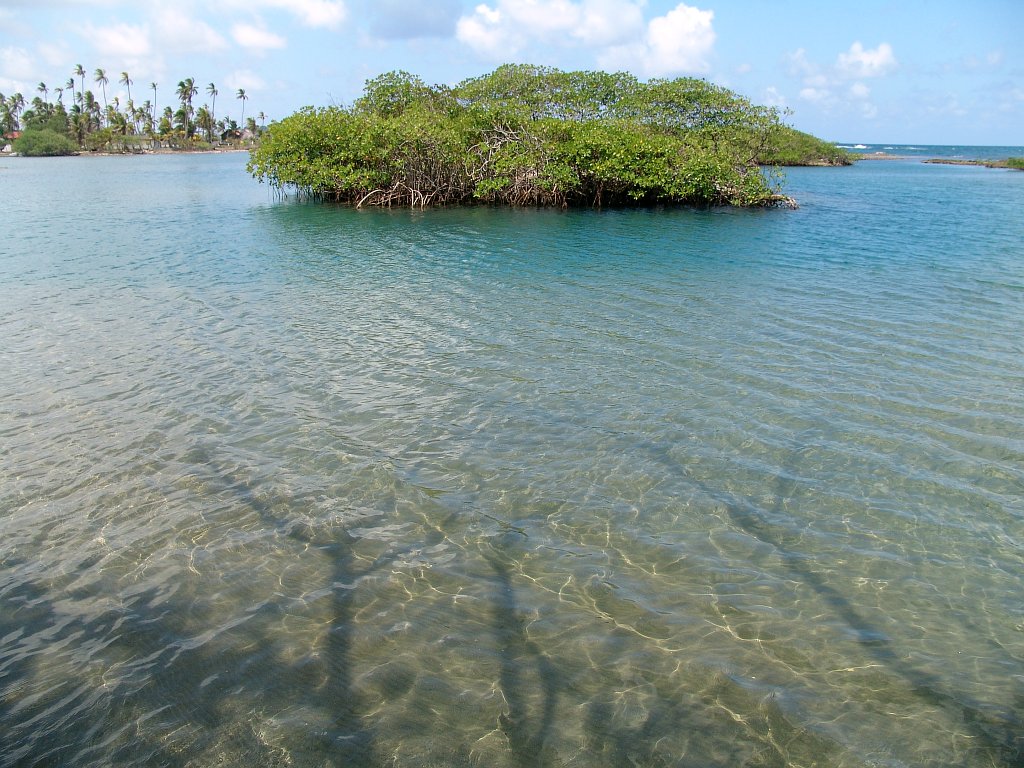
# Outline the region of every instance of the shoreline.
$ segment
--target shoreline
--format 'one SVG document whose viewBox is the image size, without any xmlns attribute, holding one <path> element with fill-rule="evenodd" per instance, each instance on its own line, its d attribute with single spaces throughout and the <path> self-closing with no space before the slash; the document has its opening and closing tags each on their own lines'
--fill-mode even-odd
<svg viewBox="0 0 1024 768">
<path fill-rule="evenodd" d="M 231 148 L 218 149 L 178 149 L 166 148 L 142 150 L 135 152 L 82 151 L 71 156 L 78 157 L 118 157 L 125 156 L 187 154 L 191 155 L 210 154 L 249 153 L 249 148 Z"/>
<path fill-rule="evenodd" d="M 92 151 L 86 150 L 64 155 L 53 155 L 57 157 L 134 157 L 148 155 L 169 155 L 182 154 L 192 155 L 215 154 L 249 153 L 252 148 L 242 148 L 233 147 L 229 148 L 201 149 L 175 149 L 171 148 L 145 149 L 137 151 L 120 152 L 100 151 Z M 0 158 L 19 158 L 23 156 L 15 152 L 0 152 Z M 28 159 L 37 159 L 33 157 Z"/>
<path fill-rule="evenodd" d="M 1020 168 L 1016 168 L 1010 165 L 1008 159 L 998 160 L 984 160 L 976 159 L 972 160 L 953 158 L 934 158 L 921 161 L 928 164 L 954 165 L 965 166 L 977 166 L 996 169 L 1024 170 Z"/>
<path fill-rule="evenodd" d="M 851 153 L 856 159 L 856 161 L 867 160 L 911 160 L 916 158 L 906 155 L 897 155 L 879 151 L 869 154 Z"/>
<path fill-rule="evenodd" d="M 898 160 L 915 161 L 925 164 L 984 167 L 995 169 L 1024 170 L 1010 165 L 1009 159 L 992 160 L 953 158 L 922 158 L 906 155 L 898 155 L 881 152 L 876 153 L 855 155 L 857 161 L 869 160 L 880 161 L 893 161 Z"/>
</svg>

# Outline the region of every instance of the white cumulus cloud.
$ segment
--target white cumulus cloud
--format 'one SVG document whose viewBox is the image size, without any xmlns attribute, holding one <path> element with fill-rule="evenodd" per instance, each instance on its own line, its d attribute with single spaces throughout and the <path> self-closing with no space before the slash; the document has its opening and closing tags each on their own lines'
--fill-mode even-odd
<svg viewBox="0 0 1024 768">
<path fill-rule="evenodd" d="M 708 59 L 715 41 L 715 33 L 712 26 L 714 11 L 704 11 L 681 3 L 666 15 L 650 20 L 647 38 L 647 51 L 644 61 L 645 70 L 650 74 L 665 75 L 680 72 L 706 72 L 710 66 Z"/>
<path fill-rule="evenodd" d="M 287 12 L 298 18 L 300 22 L 309 27 L 336 28 L 348 18 L 348 8 L 343 0 L 222 0 L 223 5 L 230 8 L 254 12 L 263 9 L 273 9 Z"/>
<path fill-rule="evenodd" d="M 587 45 L 606 46 L 624 41 L 640 33 L 643 29 L 644 23 L 642 3 L 623 3 L 616 0 L 590 0 L 582 4 L 580 23 L 575 35 Z"/>
<path fill-rule="evenodd" d="M 483 4 L 477 6 L 471 16 L 460 18 L 456 23 L 456 38 L 482 54 L 489 54 L 498 59 L 503 57 L 502 49 L 512 54 L 516 46 L 511 39 L 511 32 L 504 23 L 502 12 Z"/>
<path fill-rule="evenodd" d="M 645 75 L 664 75 L 707 71 L 714 42 L 713 13 L 681 3 L 664 15 L 645 21 L 643 0 L 496 0 L 493 4 L 478 4 L 471 13 L 460 18 L 456 26 L 456 38 L 487 58 L 503 61 L 530 46 L 586 47 L 592 49 L 594 57 L 603 67 L 629 69 Z"/>
<path fill-rule="evenodd" d="M 256 52 L 260 52 L 270 49 L 278 49 L 286 47 L 287 43 L 285 38 L 267 29 L 262 23 L 257 24 L 239 23 L 233 26 L 231 32 L 233 39 L 241 46 Z"/>
<path fill-rule="evenodd" d="M 0 48 L 0 75 L 9 80 L 31 80 L 35 75 L 35 64 L 25 49 L 13 47 Z"/>
<path fill-rule="evenodd" d="M 109 26 L 97 27 L 87 23 L 82 29 L 83 36 L 91 42 L 95 48 L 106 56 L 119 59 L 126 58 L 134 59 L 147 56 L 151 51 L 150 33 L 147 27 L 122 23 Z"/>
<path fill-rule="evenodd" d="M 800 98 L 812 102 L 819 102 L 828 99 L 831 94 L 827 89 L 823 89 L 810 87 L 805 87 L 799 91 Z"/>
<path fill-rule="evenodd" d="M 849 50 L 838 55 L 836 66 L 839 72 L 849 77 L 856 78 L 878 77 L 887 74 L 896 68 L 898 64 L 890 44 L 882 42 L 876 49 L 865 49 L 860 42 L 856 41 L 851 46 Z"/>
<path fill-rule="evenodd" d="M 191 52 L 206 52 L 224 50 L 227 46 L 226 40 L 210 26 L 201 20 L 192 18 L 176 7 L 161 6 L 154 15 L 154 26 L 161 48 L 167 48 L 176 53 Z"/>
<path fill-rule="evenodd" d="M 560 44 L 570 40 L 579 40 L 582 34 L 598 34 L 603 23 L 599 2 L 591 2 L 587 13 L 588 21 L 584 26 L 585 2 L 580 3 L 569 0 L 498 0 L 493 7 L 486 4 L 478 4 L 471 15 L 461 17 L 456 24 L 456 38 L 488 58 L 503 59 L 532 43 Z"/>
</svg>

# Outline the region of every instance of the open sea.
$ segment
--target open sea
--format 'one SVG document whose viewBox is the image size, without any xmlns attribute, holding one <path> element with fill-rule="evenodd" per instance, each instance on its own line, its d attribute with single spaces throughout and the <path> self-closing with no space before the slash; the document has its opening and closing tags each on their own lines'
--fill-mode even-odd
<svg viewBox="0 0 1024 768">
<path fill-rule="evenodd" d="M 1024 173 L 900 160 L 786 172 L 798 210 L 355 210 L 279 197 L 247 176 L 245 154 L 0 160 L 0 766 L 427 766 L 1018 767 L 1024 764 Z"/>
</svg>

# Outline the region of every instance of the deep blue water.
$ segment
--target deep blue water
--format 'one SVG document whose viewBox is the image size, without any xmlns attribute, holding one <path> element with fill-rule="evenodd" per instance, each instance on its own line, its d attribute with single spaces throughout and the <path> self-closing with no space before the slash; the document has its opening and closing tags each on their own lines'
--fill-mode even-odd
<svg viewBox="0 0 1024 768">
<path fill-rule="evenodd" d="M 1024 173 L 899 161 L 788 170 L 786 191 L 801 202 L 797 211 L 710 210 L 560 211 L 477 209 L 362 211 L 279 198 L 244 174 L 245 155 L 0 160 L 4 237 L 0 239 L 0 765 L 1020 766 L 1024 747 Z"/>
</svg>

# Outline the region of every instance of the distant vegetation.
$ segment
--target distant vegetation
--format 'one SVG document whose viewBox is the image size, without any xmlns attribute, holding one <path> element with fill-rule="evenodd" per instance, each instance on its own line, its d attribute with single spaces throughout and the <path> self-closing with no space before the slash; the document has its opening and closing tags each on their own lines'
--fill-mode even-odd
<svg viewBox="0 0 1024 768">
<path fill-rule="evenodd" d="M 760 162 L 771 165 L 788 166 L 828 166 L 849 165 L 856 159 L 855 155 L 831 143 L 826 142 L 811 135 L 788 127 L 783 127 L 777 132 L 772 141 L 759 158 Z"/>
<path fill-rule="evenodd" d="M 13 150 L 21 155 L 30 157 L 72 155 L 77 151 L 77 146 L 64 134 L 46 128 L 39 130 L 25 131 L 13 144 Z"/>
<path fill-rule="evenodd" d="M 949 158 L 933 158 L 922 161 L 928 164 L 975 166 L 982 166 L 987 168 L 1000 169 L 1009 169 L 1024 170 L 1024 158 L 1008 158 L 1004 160 L 991 160 L 971 159 Z"/>
<path fill-rule="evenodd" d="M 176 105 L 157 110 L 158 83 L 150 82 L 146 91 L 154 96 L 137 105 L 132 95 L 133 81 L 127 72 L 121 72 L 117 82 L 126 89 L 127 99 L 122 103 L 118 95 L 107 101 L 107 90 L 110 80 L 105 69 L 95 69 L 91 80 L 101 90 L 102 104 L 85 85 L 87 74 L 82 65 L 77 65 L 66 82 L 52 88 L 42 81 L 36 87 L 38 94 L 28 103 L 20 92 L 7 97 L 0 93 L 0 138 L 22 133 L 13 149 L 21 154 L 67 154 L 67 143 L 71 144 L 72 152 L 82 150 L 122 152 L 139 151 L 144 148 L 209 149 L 218 143 L 239 144 L 246 138 L 256 137 L 264 130 L 265 116 L 262 112 L 245 119 L 246 91 L 240 88 L 234 95 L 241 104 L 241 118 L 239 122 L 227 117 L 217 118 L 215 109 L 219 92 L 214 83 L 209 83 L 203 90 L 212 100 L 196 109 L 192 103 L 200 90 L 192 77 L 178 82 L 175 88 Z M 53 134 L 67 140 L 55 141 Z"/>
<path fill-rule="evenodd" d="M 307 108 L 273 125 L 251 156 L 248 170 L 260 180 L 310 196 L 362 206 L 463 204 L 467 203 L 560 206 L 589 206 L 669 203 L 752 206 L 786 205 L 792 202 L 780 192 L 777 174 L 761 163 L 850 163 L 836 148 L 782 125 L 776 110 L 755 105 L 732 92 L 702 80 L 687 78 L 641 82 L 627 73 L 569 72 L 529 65 L 506 65 L 487 75 L 465 81 L 454 87 L 430 86 L 408 72 L 391 72 L 367 82 L 364 93 L 351 107 Z"/>
</svg>

